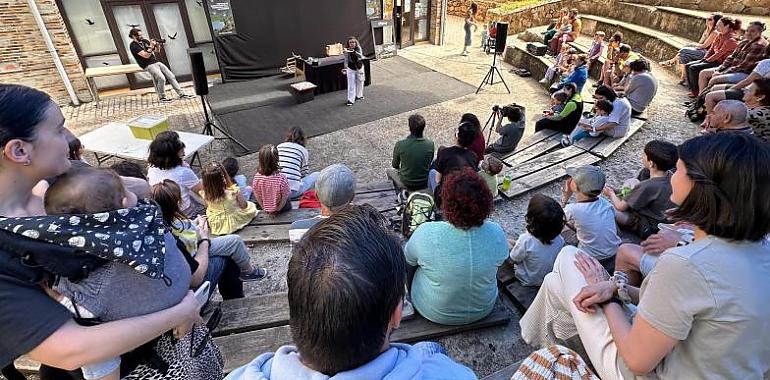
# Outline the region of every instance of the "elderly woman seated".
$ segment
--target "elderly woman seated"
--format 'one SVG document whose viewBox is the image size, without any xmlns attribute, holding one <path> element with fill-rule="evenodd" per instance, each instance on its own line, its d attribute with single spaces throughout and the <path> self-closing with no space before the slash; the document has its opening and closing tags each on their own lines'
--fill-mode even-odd
<svg viewBox="0 0 770 380">
<path fill-rule="evenodd" d="M 437 323 L 449 325 L 464 325 L 483 319 L 492 312 L 498 294 L 496 275 L 498 268 L 508 256 L 506 235 L 499 225 L 487 219 L 492 210 L 492 196 L 484 180 L 472 168 L 464 168 L 450 173 L 442 184 L 441 193 L 443 214 L 446 221 L 424 223 L 417 228 L 405 248 L 406 261 L 409 266 L 408 284 L 411 284 L 411 296 L 414 307 L 425 318 Z"/>
</svg>

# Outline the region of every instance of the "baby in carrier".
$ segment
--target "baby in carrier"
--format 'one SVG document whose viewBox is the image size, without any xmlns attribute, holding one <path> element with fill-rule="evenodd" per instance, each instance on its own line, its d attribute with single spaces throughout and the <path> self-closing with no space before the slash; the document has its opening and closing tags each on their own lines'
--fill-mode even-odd
<svg viewBox="0 0 770 380">
<path fill-rule="evenodd" d="M 176 246 L 173 236 L 165 230 L 159 210 L 155 205 L 141 202 L 137 204 L 136 197 L 125 189 L 119 177 L 111 170 L 92 168 L 74 169 L 60 177 L 46 192 L 45 208 L 48 215 L 67 215 L 60 218 L 45 218 L 50 224 L 34 223 L 35 231 L 30 237 L 55 243 L 78 247 L 89 253 L 106 259 L 107 263 L 92 272 L 84 279 L 74 282 L 62 277 L 55 279 L 49 294 L 70 310 L 81 323 L 101 323 L 138 316 L 166 309 L 181 301 L 190 287 L 191 267 Z M 82 367 L 85 379 L 120 379 L 120 358 L 113 358 L 102 363 Z"/>
</svg>

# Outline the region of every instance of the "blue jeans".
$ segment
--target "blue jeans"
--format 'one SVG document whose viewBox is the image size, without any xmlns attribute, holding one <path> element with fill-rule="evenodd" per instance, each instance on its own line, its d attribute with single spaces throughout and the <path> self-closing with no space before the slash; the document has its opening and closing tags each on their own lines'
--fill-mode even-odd
<svg viewBox="0 0 770 380">
<path fill-rule="evenodd" d="M 292 200 L 296 200 L 300 198 L 305 192 L 310 190 L 314 188 L 316 182 L 321 172 L 314 172 L 301 179 L 300 188 L 296 190 L 291 190 L 289 198 Z"/>
<path fill-rule="evenodd" d="M 214 256 L 209 258 L 208 268 L 203 281 L 209 281 L 211 286 L 211 295 L 219 285 L 219 291 L 224 300 L 239 298 L 244 298 L 243 283 L 239 280 L 240 270 L 236 264 L 227 257 L 219 256 Z"/>
<path fill-rule="evenodd" d="M 428 181 L 430 188 L 431 192 L 434 193 L 436 188 L 438 185 L 436 178 L 436 176 L 438 172 L 434 169 L 430 169 L 429 173 L 428 174 Z"/>
<path fill-rule="evenodd" d="M 588 132 L 583 129 L 578 127 L 572 134 L 570 137 L 572 142 L 573 143 L 574 143 L 586 137 L 590 136 Z"/>
</svg>

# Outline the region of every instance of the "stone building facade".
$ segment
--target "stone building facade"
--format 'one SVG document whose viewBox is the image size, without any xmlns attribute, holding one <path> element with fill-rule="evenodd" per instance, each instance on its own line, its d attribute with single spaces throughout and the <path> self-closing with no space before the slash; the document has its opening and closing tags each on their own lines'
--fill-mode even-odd
<svg viewBox="0 0 770 380">
<path fill-rule="evenodd" d="M 23 84 L 35 87 L 49 93 L 58 104 L 65 104 L 71 102 L 62 79 L 55 66 L 53 58 L 46 45 L 42 33 L 38 27 L 28 2 L 24 0 L 8 0 L 0 2 L 0 82 Z M 91 99 L 81 64 L 64 22 L 54 0 L 35 0 L 37 6 L 75 92 L 80 101 L 90 101 Z"/>
</svg>

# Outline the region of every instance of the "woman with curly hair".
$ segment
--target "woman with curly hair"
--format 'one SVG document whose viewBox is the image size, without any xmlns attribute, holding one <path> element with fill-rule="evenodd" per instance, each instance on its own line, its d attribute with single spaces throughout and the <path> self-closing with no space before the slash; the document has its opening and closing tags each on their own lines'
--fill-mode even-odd
<svg viewBox="0 0 770 380">
<path fill-rule="evenodd" d="M 407 244 L 405 251 L 406 261 L 409 266 L 408 284 L 411 284 L 411 297 L 415 308 L 423 317 L 436 323 L 451 325 L 469 324 L 484 318 L 492 311 L 497 297 L 496 272 L 508 255 L 506 236 L 500 225 L 487 219 L 492 210 L 492 196 L 484 180 L 470 167 L 451 172 L 442 183 L 441 193 L 443 214 L 446 221 L 424 223 L 417 228 Z"/>
</svg>

